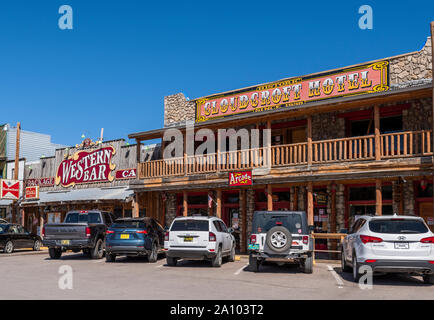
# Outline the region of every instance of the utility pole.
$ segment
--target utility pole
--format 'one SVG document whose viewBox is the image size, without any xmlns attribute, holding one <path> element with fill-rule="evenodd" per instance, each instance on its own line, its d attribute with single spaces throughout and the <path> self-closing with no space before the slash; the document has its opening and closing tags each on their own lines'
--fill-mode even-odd
<svg viewBox="0 0 434 320">
<path fill-rule="evenodd" d="M 433 123 L 433 136 L 434 134 L 434 22 L 433 20 L 430 24 L 431 42 L 432 66 L 432 77 L 431 75 L 432 81 L 432 97 Z M 432 147 L 433 153 L 433 159 L 432 157 L 433 163 L 433 187 L 434 185 L 434 140 L 433 142 L 433 149 Z M 433 195 L 433 216 L 434 214 L 434 194 Z M 434 188 L 433 191 L 434 192 Z"/>
<path fill-rule="evenodd" d="M 14 180 L 18 180 L 19 178 L 19 163 L 20 143 L 20 135 L 21 127 L 20 122 L 17 123 L 16 136 L 16 148 L 15 157 L 14 176 Z M 16 224 L 16 214 L 19 209 L 18 210 L 17 202 L 13 200 L 12 207 L 12 222 Z M 20 222 L 24 223 L 24 217 L 22 217 Z"/>
</svg>

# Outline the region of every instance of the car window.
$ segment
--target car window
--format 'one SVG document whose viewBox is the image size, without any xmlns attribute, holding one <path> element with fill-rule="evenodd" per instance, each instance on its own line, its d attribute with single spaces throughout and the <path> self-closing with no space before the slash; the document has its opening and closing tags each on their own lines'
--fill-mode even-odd
<svg viewBox="0 0 434 320">
<path fill-rule="evenodd" d="M 10 226 L 9 229 L 9 233 L 12 233 L 17 234 L 18 232 L 18 230 L 16 226 Z"/>
<path fill-rule="evenodd" d="M 222 232 L 227 232 L 227 228 L 225 224 L 223 223 L 225 222 L 219 221 L 218 221 L 221 226 Z"/>
<path fill-rule="evenodd" d="M 428 232 L 428 228 L 426 226 L 421 220 L 411 219 L 379 219 L 377 220 L 371 220 L 369 223 L 369 229 L 373 232 L 379 233 L 396 234 L 405 234 L 420 233 L 424 233 Z"/>
<path fill-rule="evenodd" d="M 110 214 L 107 212 L 102 212 L 104 221 L 105 224 L 110 225 L 111 225 L 113 221 L 112 220 Z"/>
<path fill-rule="evenodd" d="M 220 225 L 219 221 L 213 221 L 213 224 L 217 231 L 219 232 L 223 232 L 222 229 L 221 225 Z"/>
<path fill-rule="evenodd" d="M 65 220 L 65 223 L 102 223 L 100 214 L 98 212 L 94 212 L 84 213 L 73 212 L 68 214 Z"/>
<path fill-rule="evenodd" d="M 8 230 L 8 225 L 0 225 L 0 234 L 2 233 L 6 233 Z"/>
<path fill-rule="evenodd" d="M 257 215 L 253 222 L 252 227 L 256 233 L 259 227 L 262 232 L 268 232 L 272 228 L 276 226 L 282 226 L 289 230 L 289 232 L 294 233 L 300 233 L 307 232 L 306 227 L 303 225 L 302 216 L 298 214 L 292 214 L 288 215 L 272 213 L 273 214 L 263 214 Z"/>
<path fill-rule="evenodd" d="M 126 220 L 128 221 L 122 220 L 118 220 L 110 227 L 113 228 L 133 228 L 144 229 L 146 228 L 146 224 L 142 221 Z"/>
<path fill-rule="evenodd" d="M 355 221 L 351 227 L 349 233 L 351 234 L 356 232 L 360 219 L 359 219 Z"/>
<path fill-rule="evenodd" d="M 170 230 L 171 231 L 209 231 L 209 224 L 208 220 L 196 220 L 190 219 L 192 220 L 188 220 L 182 219 L 184 220 L 180 220 L 174 221 L 174 222 Z"/>
</svg>

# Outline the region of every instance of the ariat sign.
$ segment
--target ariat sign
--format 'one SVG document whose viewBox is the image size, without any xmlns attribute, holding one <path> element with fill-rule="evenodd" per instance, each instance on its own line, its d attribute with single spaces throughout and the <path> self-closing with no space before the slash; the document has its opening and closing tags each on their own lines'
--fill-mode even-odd
<svg viewBox="0 0 434 320">
<path fill-rule="evenodd" d="M 230 172 L 229 175 L 229 186 L 247 186 L 252 185 L 253 180 L 252 177 L 252 172 L 250 171 L 244 171 L 240 172 Z"/>
<path fill-rule="evenodd" d="M 344 96 L 364 94 L 389 90 L 388 61 L 382 61 L 374 63 L 312 76 L 293 78 L 280 81 L 259 86 L 253 89 L 240 90 L 236 92 L 227 94 L 207 97 L 196 100 L 196 122 L 201 122 L 247 112 L 258 112 L 283 107 L 298 106 L 309 102 Z"/>
<path fill-rule="evenodd" d="M 110 182 L 114 180 L 114 176 L 111 175 L 111 171 L 115 169 L 116 165 L 111 162 L 112 158 L 115 153 L 115 149 L 110 146 L 105 148 L 89 151 L 79 151 L 61 162 L 57 169 L 55 180 L 56 185 L 61 185 L 65 187 L 74 186 L 75 184 L 101 182 Z"/>
</svg>

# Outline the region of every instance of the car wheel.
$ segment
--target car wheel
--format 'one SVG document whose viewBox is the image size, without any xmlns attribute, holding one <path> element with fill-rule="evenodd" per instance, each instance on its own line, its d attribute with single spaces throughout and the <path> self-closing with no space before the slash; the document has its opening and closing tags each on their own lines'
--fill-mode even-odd
<svg viewBox="0 0 434 320">
<path fill-rule="evenodd" d="M 212 267 L 220 267 L 222 263 L 222 257 L 221 248 L 219 248 L 216 253 L 216 255 L 212 258 L 211 263 Z"/>
<path fill-rule="evenodd" d="M 314 256 L 310 255 L 302 261 L 302 271 L 305 273 L 309 274 L 313 273 L 313 257 Z"/>
<path fill-rule="evenodd" d="M 344 254 L 344 250 L 342 250 L 341 253 L 341 266 L 342 272 L 349 272 L 350 270 L 350 269 L 346 262 L 346 258 Z"/>
<path fill-rule="evenodd" d="M 96 243 L 94 248 L 92 249 L 91 254 L 91 258 L 94 259 L 102 259 L 104 254 L 103 241 L 102 239 L 98 239 Z"/>
<path fill-rule="evenodd" d="M 148 262 L 153 263 L 157 262 L 158 256 L 158 252 L 156 243 L 154 242 L 152 245 L 152 250 L 150 254 L 148 254 Z"/>
<path fill-rule="evenodd" d="M 249 255 L 249 267 L 250 271 L 255 272 L 259 272 L 260 261 L 255 257 L 254 257 L 251 255 Z"/>
<path fill-rule="evenodd" d="M 111 263 L 111 262 L 115 262 L 116 260 L 116 255 L 111 253 L 107 253 L 106 256 L 106 262 Z"/>
<path fill-rule="evenodd" d="M 359 272 L 359 267 L 357 262 L 357 258 L 354 252 L 353 254 L 352 264 L 353 272 L 353 278 L 354 282 L 358 282 L 361 276 L 361 274 Z"/>
<path fill-rule="evenodd" d="M 12 241 L 7 241 L 3 250 L 5 252 L 3 253 L 9 254 L 13 252 L 14 250 L 14 245 Z"/>
<path fill-rule="evenodd" d="M 266 237 L 266 243 L 268 247 L 269 248 L 276 253 L 280 253 L 288 251 L 292 243 L 292 237 L 288 229 L 282 226 L 275 226 L 268 231 Z"/>
<path fill-rule="evenodd" d="M 235 260 L 235 244 L 232 248 L 229 256 L 228 259 L 229 262 L 234 262 Z"/>
<path fill-rule="evenodd" d="M 51 259 L 60 259 L 60 258 L 62 254 L 62 253 L 61 249 L 51 248 L 49 248 L 49 255 Z"/>
<path fill-rule="evenodd" d="M 179 259 L 171 257 L 166 257 L 167 264 L 170 266 L 176 266 L 177 264 L 177 260 Z"/>
<path fill-rule="evenodd" d="M 41 245 L 41 241 L 39 240 L 35 240 L 33 247 L 33 250 L 36 251 L 40 251 Z"/>
<path fill-rule="evenodd" d="M 429 284 L 430 284 L 434 285 L 434 276 L 433 274 L 429 274 L 427 275 L 423 275 L 423 279 L 424 283 Z"/>
</svg>

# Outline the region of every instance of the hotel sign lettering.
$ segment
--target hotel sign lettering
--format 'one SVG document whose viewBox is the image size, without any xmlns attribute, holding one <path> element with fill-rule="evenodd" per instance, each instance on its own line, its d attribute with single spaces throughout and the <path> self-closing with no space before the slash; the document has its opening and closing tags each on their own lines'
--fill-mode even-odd
<svg viewBox="0 0 434 320">
<path fill-rule="evenodd" d="M 65 187 L 73 186 L 76 184 L 102 182 L 112 182 L 115 177 L 111 175 L 111 171 L 115 169 L 116 165 L 111 162 L 112 158 L 115 153 L 115 149 L 110 146 L 101 149 L 87 151 L 89 150 L 78 151 L 74 154 L 61 162 L 57 169 L 55 180 L 56 185 L 61 185 Z"/>
<path fill-rule="evenodd" d="M 285 107 L 295 107 L 309 102 L 345 96 L 356 95 L 385 91 L 389 90 L 389 86 L 388 61 L 380 61 L 373 63 L 312 76 L 293 78 L 279 81 L 259 86 L 255 88 L 251 89 L 240 90 L 236 92 L 203 98 L 196 100 L 196 122 L 202 122 L 232 115 L 250 112 L 257 112 Z"/>
</svg>

